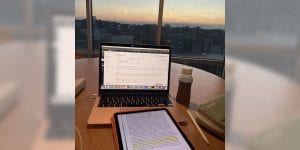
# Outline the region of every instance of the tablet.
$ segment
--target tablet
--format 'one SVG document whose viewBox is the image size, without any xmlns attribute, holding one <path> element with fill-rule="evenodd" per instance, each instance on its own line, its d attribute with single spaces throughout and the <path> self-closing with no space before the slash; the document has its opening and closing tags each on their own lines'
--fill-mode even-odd
<svg viewBox="0 0 300 150">
<path fill-rule="evenodd" d="M 120 150 L 180 150 L 192 150 L 194 149 L 192 145 L 188 140 L 178 125 L 172 117 L 167 109 L 163 108 L 162 109 L 150 110 L 127 112 L 115 113 L 113 120 L 113 127 L 117 136 L 115 138 L 117 143 Z"/>
</svg>

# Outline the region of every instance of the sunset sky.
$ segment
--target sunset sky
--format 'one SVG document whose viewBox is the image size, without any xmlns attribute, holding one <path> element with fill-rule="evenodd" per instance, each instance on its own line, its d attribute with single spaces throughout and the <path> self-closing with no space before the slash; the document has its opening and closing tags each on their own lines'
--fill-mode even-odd
<svg viewBox="0 0 300 150">
<path fill-rule="evenodd" d="M 165 0 L 163 22 L 166 23 L 194 24 L 205 25 L 213 25 L 224 26 L 225 22 L 225 0 Z M 129 22 L 156 23 L 158 14 L 159 0 L 93 0 L 93 15 L 97 17 L 97 19 L 107 20 L 114 21 Z M 76 17 L 85 18 L 85 0 L 76 0 L 76 12 L 75 10 Z"/>
</svg>

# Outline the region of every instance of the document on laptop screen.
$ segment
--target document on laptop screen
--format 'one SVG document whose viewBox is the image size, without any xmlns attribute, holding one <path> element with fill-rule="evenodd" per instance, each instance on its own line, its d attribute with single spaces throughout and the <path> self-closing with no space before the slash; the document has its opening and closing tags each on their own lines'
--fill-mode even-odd
<svg viewBox="0 0 300 150">
<path fill-rule="evenodd" d="M 103 68 L 104 68 L 103 88 L 110 89 L 145 89 L 166 90 L 168 85 L 169 55 L 168 53 L 164 53 L 136 52 L 137 51 L 131 52 L 107 50 L 104 50 L 103 54 L 104 56 L 103 60 L 104 60 Z M 149 47 L 148 51 L 152 50 Z"/>
<path fill-rule="evenodd" d="M 135 113 L 125 114 L 121 114 L 117 116 L 119 124 L 122 143 L 124 150 L 145 150 L 149 149 L 162 150 L 187 150 L 191 149 L 190 147 L 166 111 L 167 110 L 160 110 L 158 111 L 151 111 Z"/>
</svg>

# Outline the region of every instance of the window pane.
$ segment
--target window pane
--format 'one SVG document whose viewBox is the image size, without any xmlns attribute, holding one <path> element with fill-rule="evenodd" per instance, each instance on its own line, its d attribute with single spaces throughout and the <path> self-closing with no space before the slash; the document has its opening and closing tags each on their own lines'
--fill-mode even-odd
<svg viewBox="0 0 300 150">
<path fill-rule="evenodd" d="M 162 37 L 161 44 L 166 45 L 171 45 L 173 49 L 173 57 L 187 57 L 195 59 L 198 59 L 198 61 L 195 60 L 191 61 L 175 59 L 179 62 L 206 70 L 221 76 L 223 67 L 222 60 L 224 59 L 225 43 L 225 33 L 224 29 L 225 11 L 225 1 L 223 0 L 165 0 L 163 19 Z M 213 59 L 220 60 L 220 63 L 212 63 L 212 64 L 208 61 L 200 61 L 203 59 Z"/>
<path fill-rule="evenodd" d="M 93 23 L 94 27 L 93 31 L 94 41 L 94 52 L 99 52 L 98 42 L 114 42 L 123 43 L 146 44 L 155 44 L 156 37 L 156 27 L 158 12 L 159 0 L 93 0 Z"/>
<path fill-rule="evenodd" d="M 75 3 L 75 46 L 76 52 L 80 52 L 82 56 L 88 56 L 87 43 L 87 34 L 86 13 L 86 0 L 76 0 Z"/>
</svg>

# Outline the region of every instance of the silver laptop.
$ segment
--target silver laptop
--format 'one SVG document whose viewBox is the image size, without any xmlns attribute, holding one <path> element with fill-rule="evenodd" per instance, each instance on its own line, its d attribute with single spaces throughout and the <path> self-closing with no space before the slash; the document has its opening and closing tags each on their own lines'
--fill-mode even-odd
<svg viewBox="0 0 300 150">
<path fill-rule="evenodd" d="M 96 100 L 93 107 L 88 120 L 88 124 L 110 124 L 112 115 L 117 112 L 136 110 L 152 109 L 158 107 L 164 107 L 173 106 L 169 98 L 170 66 L 170 56 L 171 48 L 167 46 L 132 45 L 130 44 L 102 43 L 100 45 L 99 72 L 99 96 Z"/>
<path fill-rule="evenodd" d="M 100 47 L 99 90 L 99 96 L 101 96 L 101 100 L 98 106 L 101 107 L 148 107 L 167 106 L 171 103 L 168 97 L 169 93 L 170 63 L 170 54 L 171 48 L 167 46 L 132 45 L 126 44 L 101 43 Z"/>
</svg>

